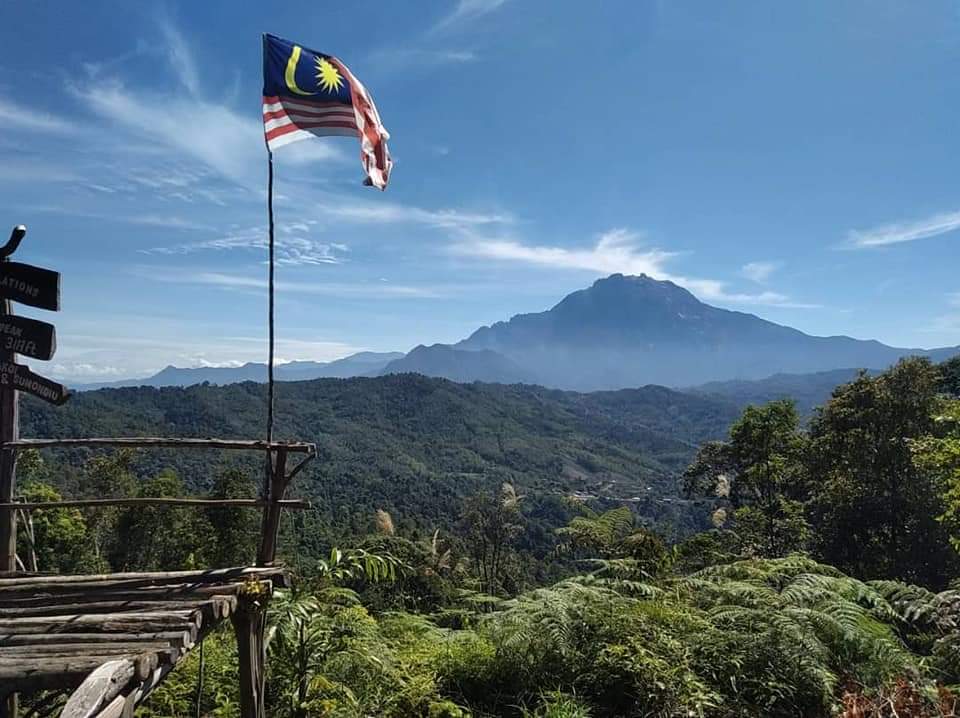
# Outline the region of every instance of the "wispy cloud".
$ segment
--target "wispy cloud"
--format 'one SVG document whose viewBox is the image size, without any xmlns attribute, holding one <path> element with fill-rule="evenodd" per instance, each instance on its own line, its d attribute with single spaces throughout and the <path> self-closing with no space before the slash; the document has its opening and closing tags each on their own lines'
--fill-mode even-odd
<svg viewBox="0 0 960 718">
<path fill-rule="evenodd" d="M 276 264 L 281 265 L 303 265 L 338 264 L 344 261 L 343 255 L 349 250 L 345 245 L 318 242 L 304 236 L 291 236 L 292 230 L 303 231 L 309 229 L 306 224 L 299 223 L 296 227 L 286 228 L 281 237 L 276 238 Z M 243 249 L 256 250 L 260 252 L 268 246 L 267 228 L 262 226 L 237 230 L 227 235 L 209 239 L 150 248 L 141 250 L 143 254 L 164 255 L 184 255 L 207 251 L 221 251 Z"/>
<path fill-rule="evenodd" d="M 159 27 L 165 43 L 165 48 L 169 62 L 184 88 L 194 97 L 198 96 L 200 89 L 199 73 L 191 50 L 180 31 L 167 16 L 162 15 L 159 22 Z"/>
<path fill-rule="evenodd" d="M 181 87 L 187 89 L 188 98 L 181 92 L 149 91 L 130 85 L 120 76 L 99 67 L 94 80 L 81 81 L 69 88 L 77 100 L 89 111 L 122 130 L 128 139 L 163 150 L 177 159 L 197 162 L 224 178 L 244 187 L 256 187 L 262 184 L 264 171 L 263 127 L 256 114 L 240 112 L 202 92 L 198 67 L 188 43 L 177 27 L 167 17 L 161 17 L 157 26 L 164 44 L 160 51 Z M 309 141 L 285 158 L 291 164 L 339 160 L 346 156 L 335 145 L 324 139 Z"/>
<path fill-rule="evenodd" d="M 601 235 L 594 247 L 582 249 L 536 245 L 527 245 L 508 239 L 467 238 L 452 245 L 454 252 L 464 255 L 568 269 L 580 269 L 608 273 L 621 272 L 631 274 L 663 274 L 663 264 L 673 254 L 654 249 L 639 251 L 637 247 L 638 235 L 625 229 L 615 229 Z"/>
<path fill-rule="evenodd" d="M 764 283 L 769 279 L 772 274 L 782 266 L 782 262 L 768 261 L 757 261 L 744 264 L 740 271 L 740 274 L 751 281 L 758 283 Z"/>
<path fill-rule="evenodd" d="M 385 282 L 357 283 L 333 282 L 301 282 L 280 281 L 275 284 L 278 292 L 286 292 L 363 299 L 440 299 L 444 294 L 434 288 L 392 284 Z M 203 285 L 227 289 L 267 290 L 267 281 L 262 278 L 245 275 L 216 272 L 201 272 L 185 273 L 181 271 L 158 271 L 155 267 L 142 273 L 146 277 L 164 282 Z"/>
<path fill-rule="evenodd" d="M 419 224 L 441 229 L 455 230 L 494 225 L 510 224 L 514 221 L 511 215 L 503 213 L 466 212 L 452 209 L 430 210 L 412 206 L 381 202 L 337 202 L 322 202 L 322 213 L 325 217 L 365 224 L 397 224 L 406 223 Z"/>
<path fill-rule="evenodd" d="M 505 4 L 507 0 L 458 0 L 452 11 L 437 22 L 431 29 L 431 33 L 441 32 L 469 22 L 489 14 L 493 12 Z"/>
<path fill-rule="evenodd" d="M 796 302 L 779 292 L 743 293 L 729 291 L 727 282 L 719 280 L 687 277 L 674 274 L 666 270 L 665 264 L 678 254 L 641 246 L 641 235 L 622 227 L 603 233 L 592 247 L 576 249 L 562 247 L 524 244 L 512 239 L 489 239 L 465 234 L 451 246 L 453 252 L 462 255 L 549 267 L 603 273 L 645 274 L 658 279 L 672 281 L 691 290 L 704 299 L 730 303 L 772 306 L 787 308 L 819 308 L 819 305 Z"/>
<path fill-rule="evenodd" d="M 892 223 L 864 230 L 852 230 L 848 233 L 846 246 L 856 248 L 872 248 L 929 238 L 955 231 L 960 228 L 960 211 L 936 214 L 924 219 L 908 222 Z"/>
<path fill-rule="evenodd" d="M 384 69 L 397 70 L 415 67 L 429 67 L 441 65 L 476 62 L 479 58 L 475 52 L 468 50 L 434 49 L 420 48 L 390 48 L 375 52 L 371 57 L 372 61 Z"/>
<path fill-rule="evenodd" d="M 45 112 L 34 107 L 29 107 L 6 100 L 0 100 L 0 119 L 6 129 L 13 128 L 41 133 L 60 134 L 72 134 L 77 132 L 77 126 L 64 118 Z"/>
<path fill-rule="evenodd" d="M 24 208 L 31 212 L 38 212 L 58 214 L 89 219 L 103 220 L 107 222 L 122 222 L 130 224 L 181 230 L 198 231 L 212 231 L 215 227 L 186 218 L 174 215 L 166 215 L 146 213 L 126 213 L 114 212 L 108 213 L 92 211 L 67 205 L 29 205 Z"/>
</svg>

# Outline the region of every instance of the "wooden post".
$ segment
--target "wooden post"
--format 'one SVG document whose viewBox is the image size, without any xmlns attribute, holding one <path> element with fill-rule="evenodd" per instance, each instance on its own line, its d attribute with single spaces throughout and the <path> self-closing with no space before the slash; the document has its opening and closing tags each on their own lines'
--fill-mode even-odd
<svg viewBox="0 0 960 718">
<path fill-rule="evenodd" d="M 265 667 L 266 657 L 265 636 L 266 624 L 265 597 L 247 595 L 240 598 L 237 609 L 230 617 L 235 633 L 238 653 L 240 700 L 240 718 L 265 718 Z"/>
<path fill-rule="evenodd" d="M 0 442 L 16 441 L 19 437 L 18 392 L 10 385 L 0 385 Z M 0 508 L 0 571 L 16 571 L 16 508 Z M 15 481 L 16 449 L 0 449 L 0 503 L 11 503 L 15 497 Z M 0 316 L 11 314 L 10 300 L 1 300 L 0 305 Z M 9 362 L 13 360 L 13 353 L 6 351 L 0 351 L 0 362 Z"/>
<path fill-rule="evenodd" d="M 11 508 L 0 509 L 0 571 L 11 572 L 16 571 L 16 508 Z M 0 442 L 14 441 L 19 438 L 18 392 L 11 385 L 0 385 Z M 0 502 L 9 503 L 13 501 L 15 494 L 16 449 L 9 448 L 0 450 Z M 4 699 L 0 699 L 0 718 L 17 718 L 19 711 L 19 703 L 17 694 L 13 694 Z M 3 299 L 0 303 L 0 317 L 13 314 L 10 299 Z M 13 352 L 0 350 L 0 362 L 13 362 L 14 358 Z M 15 228 L 11 243 L 18 232 Z M 7 256 L 3 257 L 2 262 L 8 261 Z"/>
<path fill-rule="evenodd" d="M 257 566 L 269 566 L 274 562 L 275 558 L 282 506 L 281 501 L 286 490 L 289 479 L 286 473 L 286 466 L 287 452 L 286 448 L 281 447 L 276 450 L 275 457 L 271 451 L 270 471 L 266 483 L 266 489 L 264 499 L 268 502 L 263 512 L 261 544 L 258 551 L 257 560 Z"/>
</svg>

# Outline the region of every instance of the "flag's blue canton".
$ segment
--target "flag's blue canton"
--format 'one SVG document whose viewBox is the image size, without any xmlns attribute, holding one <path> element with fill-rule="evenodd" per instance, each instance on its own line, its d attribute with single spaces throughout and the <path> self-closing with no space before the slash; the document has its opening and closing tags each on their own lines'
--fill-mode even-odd
<svg viewBox="0 0 960 718">
<path fill-rule="evenodd" d="M 328 75 L 326 83 L 322 71 L 323 66 L 338 68 L 339 62 L 329 56 L 271 35 L 264 35 L 264 96 L 288 97 L 323 102 L 338 102 L 348 105 L 352 104 L 350 83 L 339 74 Z"/>
</svg>

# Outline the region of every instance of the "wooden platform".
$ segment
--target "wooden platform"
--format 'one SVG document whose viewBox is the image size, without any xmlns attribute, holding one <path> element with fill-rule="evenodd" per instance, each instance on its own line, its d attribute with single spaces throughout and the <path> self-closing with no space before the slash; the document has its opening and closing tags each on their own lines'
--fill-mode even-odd
<svg viewBox="0 0 960 718">
<path fill-rule="evenodd" d="M 17 575 L 0 578 L 0 700 L 13 693 L 28 694 L 43 690 L 73 691 L 59 715 L 65 718 L 89 717 L 112 718 L 132 715 L 132 711 L 193 646 L 216 625 L 250 603 L 262 607 L 274 588 L 287 586 L 287 576 L 281 568 L 242 568 L 154 573 L 123 573 L 92 576 Z"/>
</svg>

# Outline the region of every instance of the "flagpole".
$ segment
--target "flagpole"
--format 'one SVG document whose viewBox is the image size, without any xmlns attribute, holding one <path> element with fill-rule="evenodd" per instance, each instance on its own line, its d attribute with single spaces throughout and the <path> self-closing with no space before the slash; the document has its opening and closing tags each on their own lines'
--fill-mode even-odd
<svg viewBox="0 0 960 718">
<path fill-rule="evenodd" d="M 275 285 L 274 281 L 275 265 L 274 217 L 273 208 L 273 191 L 274 171 L 272 151 L 268 149 L 268 198 L 269 239 L 268 310 L 268 332 L 269 336 L 268 365 L 268 397 L 266 437 L 268 442 L 273 442 L 274 408 L 274 372 L 275 350 Z"/>
</svg>

